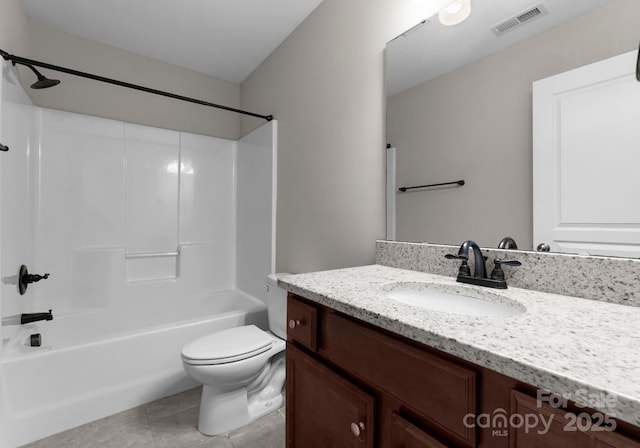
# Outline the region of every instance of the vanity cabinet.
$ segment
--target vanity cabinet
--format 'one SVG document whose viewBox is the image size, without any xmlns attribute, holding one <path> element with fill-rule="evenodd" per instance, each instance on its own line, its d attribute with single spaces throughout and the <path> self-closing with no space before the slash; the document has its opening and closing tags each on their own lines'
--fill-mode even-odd
<svg viewBox="0 0 640 448">
<path fill-rule="evenodd" d="M 317 307 L 304 303 L 299 300 L 292 299 L 287 302 L 287 319 L 288 323 L 287 338 L 288 342 L 295 342 L 308 349 L 315 352 L 317 347 Z"/>
<path fill-rule="evenodd" d="M 464 426 L 464 415 L 476 412 L 476 375 L 474 371 L 410 345 L 335 313 L 324 313 L 321 353 L 324 359 L 347 373 L 357 381 L 398 400 L 402 407 L 413 410 L 448 437 L 472 447 L 475 439 L 475 430 Z M 423 390 L 427 393 L 415 393 Z"/>
<path fill-rule="evenodd" d="M 395 412 L 393 412 L 391 417 L 392 421 L 391 438 L 391 448 L 447 448 L 447 446 L 441 443 L 430 435 Z"/>
<path fill-rule="evenodd" d="M 595 422 L 590 422 L 590 431 L 567 431 L 566 426 L 572 409 L 557 409 L 537 401 L 535 388 L 343 314 L 289 292 L 288 303 L 286 426 L 287 448 L 540 448 L 570 447 L 591 448 L 615 447 L 640 448 L 640 429 L 617 421 L 617 431 L 599 431 Z M 540 435 L 544 428 L 507 427 L 501 424 L 513 414 L 529 414 L 554 416 L 548 430 Z M 476 417 L 486 414 L 495 425 L 482 425 Z M 577 422 L 583 409 L 574 408 Z M 496 412 L 504 418 L 495 420 Z"/>
<path fill-rule="evenodd" d="M 287 432 L 288 446 L 311 448 L 342 447 L 349 448 L 374 448 L 375 425 L 374 420 L 375 398 L 368 393 L 292 346 L 287 349 L 287 373 L 291 380 L 288 387 L 294 392 L 287 397 L 288 419 Z"/>
<path fill-rule="evenodd" d="M 547 425 L 540 424 L 526 431 L 521 427 L 511 430 L 511 447 L 526 448 L 535 448 L 544 446 L 555 447 L 575 446 L 582 448 L 606 448 L 613 447 L 640 448 L 640 442 L 612 431 L 618 425 L 614 420 L 598 412 L 569 412 L 565 409 L 555 408 L 546 403 L 540 403 L 534 398 L 516 391 L 511 391 L 511 414 L 526 415 L 538 415 L 544 417 L 544 421 L 551 422 Z M 538 433 L 544 433 L 543 437 Z"/>
<path fill-rule="evenodd" d="M 463 425 L 463 416 L 476 411 L 476 372 L 461 365 L 414 346 L 327 308 L 306 301 L 300 297 L 290 295 L 288 303 L 287 366 L 287 448 L 309 448 L 346 447 L 443 448 L 475 445 L 476 430 Z"/>
</svg>

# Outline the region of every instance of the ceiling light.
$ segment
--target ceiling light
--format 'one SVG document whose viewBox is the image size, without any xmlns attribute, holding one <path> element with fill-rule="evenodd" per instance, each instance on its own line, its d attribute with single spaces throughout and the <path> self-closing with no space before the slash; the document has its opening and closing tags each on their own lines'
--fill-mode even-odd
<svg viewBox="0 0 640 448">
<path fill-rule="evenodd" d="M 443 9 L 445 10 L 447 14 L 452 15 L 456 14 L 460 12 L 462 8 L 462 4 L 460 2 L 456 2 Z"/>
<path fill-rule="evenodd" d="M 443 25 L 450 26 L 458 24 L 464 21 L 469 16 L 471 11 L 470 0 L 457 0 L 440 10 L 439 15 L 438 13 L 439 20 Z"/>
</svg>

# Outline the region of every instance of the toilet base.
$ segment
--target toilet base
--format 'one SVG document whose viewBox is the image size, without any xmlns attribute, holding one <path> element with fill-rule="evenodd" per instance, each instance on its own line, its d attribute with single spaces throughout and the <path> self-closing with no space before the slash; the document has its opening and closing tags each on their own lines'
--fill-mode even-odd
<svg viewBox="0 0 640 448">
<path fill-rule="evenodd" d="M 212 387 L 205 385 L 203 387 L 201 403 L 199 414 L 198 430 L 205 435 L 216 435 L 223 434 L 249 423 L 249 418 L 246 389 L 243 389 L 229 393 L 224 394 Z"/>
<path fill-rule="evenodd" d="M 275 356 L 271 365 L 247 387 L 232 391 L 224 391 L 206 384 L 203 387 L 199 416 L 198 429 L 203 435 L 217 435 L 224 434 L 244 426 L 261 417 L 269 414 L 280 408 L 283 403 L 282 391 L 285 379 L 284 352 Z"/>
</svg>

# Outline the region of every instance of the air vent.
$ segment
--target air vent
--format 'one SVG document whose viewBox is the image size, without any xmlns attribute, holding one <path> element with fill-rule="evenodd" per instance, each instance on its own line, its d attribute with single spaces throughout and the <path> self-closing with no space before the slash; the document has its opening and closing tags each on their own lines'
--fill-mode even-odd
<svg viewBox="0 0 640 448">
<path fill-rule="evenodd" d="M 529 23 L 535 19 L 548 13 L 548 9 L 541 3 L 530 8 L 491 27 L 491 29 L 495 34 L 499 36 L 507 32 L 520 27 L 527 23 Z"/>
</svg>

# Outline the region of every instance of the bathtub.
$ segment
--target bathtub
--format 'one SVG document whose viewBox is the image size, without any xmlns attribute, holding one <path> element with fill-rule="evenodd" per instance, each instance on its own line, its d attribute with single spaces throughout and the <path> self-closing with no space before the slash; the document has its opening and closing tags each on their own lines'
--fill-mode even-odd
<svg viewBox="0 0 640 448">
<path fill-rule="evenodd" d="M 53 321 L 22 326 L 16 337 L 4 342 L 2 358 L 0 362 L 0 448 L 15 447 L 114 413 L 182 391 L 198 385 L 184 373 L 180 356 L 182 346 L 189 341 L 215 331 L 247 324 L 254 324 L 267 329 L 267 314 L 265 305 L 260 301 L 237 290 L 231 290 L 182 301 L 179 306 L 156 306 L 151 309 L 132 310 L 124 316 L 111 316 L 106 312 L 94 311 L 55 316 Z M 42 334 L 42 347 L 27 347 L 25 342 L 33 331 Z"/>
</svg>

